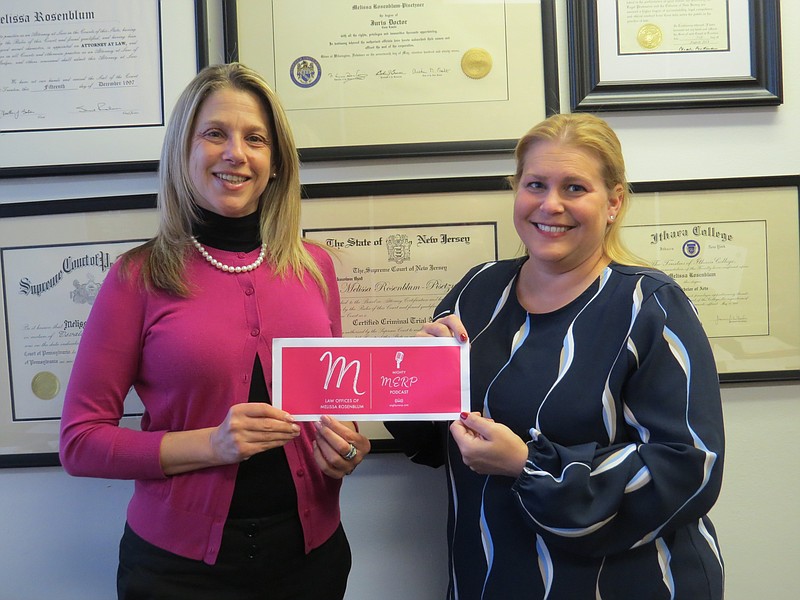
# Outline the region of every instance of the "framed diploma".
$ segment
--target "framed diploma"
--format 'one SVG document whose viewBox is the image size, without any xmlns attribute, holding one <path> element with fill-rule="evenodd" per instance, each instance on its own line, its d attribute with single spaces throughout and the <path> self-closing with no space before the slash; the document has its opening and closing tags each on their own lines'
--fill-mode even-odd
<svg viewBox="0 0 800 600">
<path fill-rule="evenodd" d="M 572 111 L 603 111 L 780 105 L 783 99 L 779 0 L 700 0 L 689 2 L 665 2 L 658 0 L 567 0 L 570 80 L 570 99 Z"/>
<path fill-rule="evenodd" d="M 0 372 L 0 467 L 58 465 L 58 433 L 65 389 L 82 330 L 99 287 L 115 259 L 123 252 L 153 235 L 158 223 L 155 209 L 141 209 L 53 215 L 34 215 L 0 219 L 0 296 L 2 302 Z M 142 405 L 132 391 L 127 400 L 123 426 L 136 427 Z"/>
<path fill-rule="evenodd" d="M 68 5 L 60 0 L 4 0 L 0 21 L 0 177 L 156 170 L 168 114 L 183 88 L 206 61 L 205 0 L 148 0 L 136 3 L 123 0 L 85 0 L 78 5 Z"/>
<path fill-rule="evenodd" d="M 431 318 L 438 303 L 472 266 L 484 262 L 520 255 L 521 246 L 512 221 L 513 194 L 504 177 L 476 177 L 472 178 L 384 181 L 359 183 L 310 185 L 305 188 L 308 199 L 303 208 L 302 227 L 305 236 L 329 247 L 334 254 L 341 302 L 344 338 L 410 338 Z M 360 423 L 361 431 L 371 438 L 375 452 L 395 450 L 391 434 L 379 423 L 370 420 Z"/>
<path fill-rule="evenodd" d="M 679 181 L 634 184 L 634 194 L 623 230 L 623 239 L 635 253 L 676 280 L 694 303 L 711 343 L 721 382 L 774 381 L 800 379 L 800 245 L 798 208 L 800 176 L 735 179 Z"/>
<path fill-rule="evenodd" d="M 262 73 L 277 92 L 288 115 L 303 161 L 330 159 L 510 151 L 529 125 L 558 110 L 558 95 L 553 0 L 502 0 L 490 2 L 453 2 L 446 0 L 398 2 L 320 2 L 316 0 L 225 0 L 227 59 L 240 61 Z"/>
</svg>

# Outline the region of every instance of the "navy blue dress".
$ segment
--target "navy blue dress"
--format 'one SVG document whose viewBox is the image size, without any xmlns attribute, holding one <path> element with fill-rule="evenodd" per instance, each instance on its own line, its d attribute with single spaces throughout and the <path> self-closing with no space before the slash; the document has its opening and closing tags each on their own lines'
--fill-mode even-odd
<svg viewBox="0 0 800 600">
<path fill-rule="evenodd" d="M 723 564 L 713 527 L 707 515 L 719 495 L 722 477 L 724 437 L 719 385 L 712 352 L 694 308 L 679 286 L 665 274 L 651 269 L 611 264 L 583 294 L 562 309 L 546 314 L 529 314 L 516 299 L 516 279 L 524 258 L 475 266 L 440 304 L 434 319 L 455 312 L 462 320 L 471 338 L 471 409 L 506 425 L 528 443 L 528 462 L 518 478 L 478 475 L 466 467 L 444 423 L 389 423 L 385 424 L 416 462 L 437 466 L 445 463 L 450 494 L 448 531 L 450 568 L 449 599 L 641 600 L 645 599 L 716 600 L 723 598 Z"/>
</svg>

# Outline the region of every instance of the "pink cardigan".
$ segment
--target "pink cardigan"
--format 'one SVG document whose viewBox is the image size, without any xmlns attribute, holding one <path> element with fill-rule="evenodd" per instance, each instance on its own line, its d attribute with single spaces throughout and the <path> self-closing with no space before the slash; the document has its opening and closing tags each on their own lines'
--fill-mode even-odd
<svg viewBox="0 0 800 600">
<path fill-rule="evenodd" d="M 341 336 L 340 298 L 331 257 L 320 247 L 307 245 L 328 283 L 328 300 L 308 274 L 302 283 L 296 276 L 277 277 L 267 263 L 248 273 L 232 274 L 216 270 L 197 254 L 188 259 L 186 276 L 195 291 L 188 299 L 146 290 L 120 276 L 118 263 L 112 267 L 102 286 L 86 324 L 67 389 L 61 424 L 60 457 L 65 470 L 72 475 L 137 480 L 127 515 L 128 523 L 139 536 L 169 552 L 215 564 L 239 465 L 209 468 L 167 478 L 160 467 L 159 447 L 166 431 L 187 430 L 219 425 L 232 404 L 247 402 L 256 353 L 260 358 L 270 394 L 272 390 L 272 338 Z M 313 424 L 303 424 L 301 436 L 284 447 L 295 484 L 307 552 L 325 542 L 339 525 L 339 482 L 324 475 L 317 466 L 312 455 Z M 140 431 L 119 427 L 124 398 L 133 385 L 145 407 Z M 213 250 L 214 257 L 231 266 L 252 264 L 258 254 Z"/>
</svg>

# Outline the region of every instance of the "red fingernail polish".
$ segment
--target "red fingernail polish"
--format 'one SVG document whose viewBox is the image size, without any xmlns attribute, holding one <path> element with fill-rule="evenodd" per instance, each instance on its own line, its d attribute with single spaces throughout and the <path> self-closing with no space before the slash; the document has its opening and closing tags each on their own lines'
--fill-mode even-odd
<svg viewBox="0 0 800 600">
<path fill-rule="evenodd" d="M 465 333 L 461 333 L 460 336 L 459 336 L 462 342 L 466 342 L 468 339 L 468 335 Z"/>
<path fill-rule="evenodd" d="M 469 413 L 467 412 L 461 412 L 460 414 L 460 418 L 463 419 L 467 419 L 469 415 Z"/>
</svg>

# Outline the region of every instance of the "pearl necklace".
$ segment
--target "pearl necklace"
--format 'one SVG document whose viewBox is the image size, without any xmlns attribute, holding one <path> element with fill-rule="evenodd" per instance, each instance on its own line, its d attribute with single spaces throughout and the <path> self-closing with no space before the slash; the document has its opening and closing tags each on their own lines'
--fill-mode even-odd
<svg viewBox="0 0 800 600">
<path fill-rule="evenodd" d="M 262 244 L 258 258 L 251 264 L 244 266 L 239 266 L 233 267 L 222 263 L 213 258 L 203 246 L 198 241 L 193 235 L 190 238 L 194 246 L 206 260 L 208 262 L 216 268 L 225 272 L 232 273 L 240 273 L 252 271 L 260 266 L 263 262 L 266 255 L 266 244 Z"/>
</svg>

